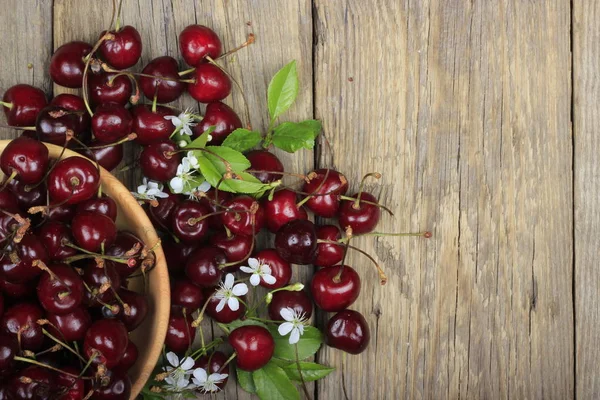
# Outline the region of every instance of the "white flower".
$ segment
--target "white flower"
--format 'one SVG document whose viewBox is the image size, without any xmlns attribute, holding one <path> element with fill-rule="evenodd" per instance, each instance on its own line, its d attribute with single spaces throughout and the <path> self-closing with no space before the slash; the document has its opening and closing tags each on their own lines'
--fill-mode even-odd
<svg viewBox="0 0 600 400">
<path fill-rule="evenodd" d="M 172 392 L 181 392 L 187 390 L 194 389 L 195 385 L 190 385 L 190 379 L 195 362 L 191 357 L 186 357 L 180 361 L 177 355 L 172 352 L 170 352 L 165 355 L 170 365 L 170 366 L 163 367 L 164 371 L 168 373 L 168 374 L 165 378 L 166 385 L 164 385 L 165 390 Z"/>
<path fill-rule="evenodd" d="M 213 139 L 212 135 L 208 134 L 210 135 L 207 135 L 207 142 L 213 141 L 211 140 Z"/>
<path fill-rule="evenodd" d="M 187 159 L 189 164 L 192 169 L 199 169 L 199 163 L 197 158 L 193 151 L 188 151 L 186 156 L 185 159 Z"/>
<path fill-rule="evenodd" d="M 156 200 L 156 198 L 167 198 L 169 195 L 163 191 L 163 186 L 158 183 L 153 181 L 149 181 L 147 178 L 143 178 L 143 182 L 142 185 L 138 185 L 137 192 L 131 192 L 134 197 L 143 199 Z"/>
<path fill-rule="evenodd" d="M 182 158 L 181 162 L 178 166 L 176 176 L 172 178 L 169 183 L 173 192 L 178 194 L 183 193 L 186 185 L 189 182 L 194 179 L 194 174 L 199 166 L 197 158 L 193 154 L 193 152 L 188 152 L 188 156 Z"/>
<path fill-rule="evenodd" d="M 177 116 L 165 116 L 164 119 L 169 120 L 174 125 L 176 129 L 173 133 L 182 132 L 189 136 L 193 135 L 191 128 L 196 125 L 194 117 L 190 111 L 191 110 L 186 110 Z"/>
<path fill-rule="evenodd" d="M 192 379 L 195 385 L 200 389 L 206 393 L 217 392 L 221 389 L 216 385 L 223 382 L 228 376 L 228 374 L 211 373 L 213 374 L 207 376 L 207 371 L 202 368 L 198 368 L 193 371 L 194 378 Z"/>
<path fill-rule="evenodd" d="M 225 276 L 225 281 L 220 284 L 220 288 L 215 292 L 214 297 L 221 300 L 216 307 L 216 311 L 219 312 L 223 310 L 226 303 L 232 311 L 237 311 L 239 308 L 239 301 L 237 297 L 244 295 L 248 293 L 248 288 L 246 284 L 242 283 L 234 284 L 235 279 L 233 274 L 230 273 Z"/>
<path fill-rule="evenodd" d="M 290 333 L 289 344 L 295 344 L 299 341 L 300 337 L 304 332 L 304 327 L 306 320 L 304 313 L 301 314 L 289 307 L 281 309 L 280 313 L 281 317 L 287 322 L 282 323 L 278 328 L 278 331 L 281 336 L 285 336 Z"/>
<path fill-rule="evenodd" d="M 183 193 L 187 195 L 188 195 L 190 200 L 197 200 L 199 199 L 198 192 L 201 192 L 206 193 L 212 186 L 206 181 L 204 181 L 204 182 L 194 189 L 189 192 Z"/>
<path fill-rule="evenodd" d="M 254 286 L 259 286 L 261 279 L 267 284 L 272 285 L 276 283 L 276 278 L 271 275 L 271 269 L 269 265 L 265 264 L 261 264 L 258 259 L 254 258 L 249 258 L 248 261 L 249 267 L 243 266 L 239 269 L 246 273 L 252 274 L 250 278 L 250 283 Z"/>
<path fill-rule="evenodd" d="M 184 140 L 181 140 L 178 144 L 179 147 L 181 148 L 186 147 L 188 143 Z"/>
</svg>

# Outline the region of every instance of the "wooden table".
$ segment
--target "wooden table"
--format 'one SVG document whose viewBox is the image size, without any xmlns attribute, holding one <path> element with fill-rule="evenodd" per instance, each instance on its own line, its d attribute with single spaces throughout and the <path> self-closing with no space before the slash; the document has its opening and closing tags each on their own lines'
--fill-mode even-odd
<svg viewBox="0 0 600 400">
<path fill-rule="evenodd" d="M 342 399 L 342 368 L 350 399 L 445 398 L 598 398 L 600 394 L 600 264 L 596 259 L 600 242 L 600 173 L 597 168 L 600 85 L 597 72 L 600 59 L 600 3 L 592 0 L 463 0 L 344 0 L 124 0 L 124 23 L 135 25 L 145 39 L 142 63 L 162 54 L 178 57 L 177 34 L 188 24 L 199 23 L 214 27 L 228 47 L 242 43 L 249 32 L 255 32 L 258 43 L 227 60 L 225 65 L 240 82 L 250 102 L 253 126 L 264 128 L 267 119 L 265 93 L 270 76 L 290 59 L 297 59 L 302 85 L 298 102 L 287 116 L 291 121 L 314 116 L 324 121 L 324 131 L 333 146 L 291 157 L 283 154 L 288 170 L 305 172 L 317 166 L 336 166 L 352 180 L 354 190 L 361 175 L 375 170 L 385 173 L 380 183 L 368 185 L 396 214 L 380 223 L 380 231 L 432 230 L 433 239 L 382 238 L 357 241 L 386 267 L 390 283 L 380 288 L 375 271 L 360 254 L 348 259 L 363 275 L 363 293 L 354 308 L 365 314 L 373 332 L 370 347 L 362 355 L 343 357 L 340 351 L 322 349 L 317 361 L 338 367 L 335 373 L 315 387 L 315 399 Z M 46 72 L 52 49 L 74 38 L 93 42 L 110 21 L 110 0 L 3 0 L 0 15 L 0 92 L 19 82 L 30 83 L 56 93 Z M 229 383 L 224 399 L 250 397 Z M 236 90 L 229 103 L 242 111 L 241 94 Z M 14 137 L 18 133 L 3 129 L 0 138 Z M 178 102 L 181 107 L 195 105 L 188 97 Z"/>
</svg>

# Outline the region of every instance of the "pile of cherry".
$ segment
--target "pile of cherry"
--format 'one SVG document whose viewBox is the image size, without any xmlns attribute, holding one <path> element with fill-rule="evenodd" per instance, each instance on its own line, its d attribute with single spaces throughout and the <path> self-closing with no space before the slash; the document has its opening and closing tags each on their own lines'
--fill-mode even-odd
<svg viewBox="0 0 600 400">
<path fill-rule="evenodd" d="M 127 335 L 140 325 L 149 311 L 146 296 L 127 289 L 128 280 L 143 269 L 148 270 L 154 266 L 154 255 L 132 233 L 116 230 L 117 206 L 112 198 L 99 194 L 100 174 L 97 165 L 79 156 L 51 161 L 46 145 L 36 140 L 23 136 L 10 142 L 0 156 L 0 167 L 5 176 L 0 188 L 0 399 L 81 399 L 89 394 L 93 399 L 128 398 L 131 385 L 126 373 L 137 360 L 138 350 Z"/>
</svg>

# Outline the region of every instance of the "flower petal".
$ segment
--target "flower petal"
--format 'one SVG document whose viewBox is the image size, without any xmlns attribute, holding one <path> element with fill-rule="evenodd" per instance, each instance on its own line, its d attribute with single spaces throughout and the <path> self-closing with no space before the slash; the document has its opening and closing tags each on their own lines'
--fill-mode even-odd
<svg viewBox="0 0 600 400">
<path fill-rule="evenodd" d="M 249 274 L 253 274 L 254 272 L 254 270 L 246 266 L 241 266 L 240 269 L 241 271 Z"/>
<path fill-rule="evenodd" d="M 275 277 L 271 275 L 266 274 L 262 276 L 263 281 L 268 284 L 270 285 L 274 285 L 276 282 L 277 281 Z"/>
<path fill-rule="evenodd" d="M 262 264 L 261 266 L 260 264 L 260 272 L 263 274 L 270 275 L 272 271 L 270 266 L 266 264 Z"/>
<path fill-rule="evenodd" d="M 204 383 L 206 382 L 208 377 L 207 372 L 205 369 L 201 368 L 196 368 L 193 372 L 193 376 L 199 381 L 202 383 Z M 196 383 L 199 385 L 200 385 L 200 383 Z"/>
<path fill-rule="evenodd" d="M 166 355 L 166 357 L 169 363 L 174 367 L 179 367 L 179 359 L 177 355 L 173 352 L 168 352 Z"/>
<path fill-rule="evenodd" d="M 248 288 L 246 284 L 242 283 L 237 283 L 232 289 L 232 293 L 237 296 L 241 296 L 247 294 L 248 292 Z"/>
<path fill-rule="evenodd" d="M 225 298 L 222 298 L 218 304 L 217 304 L 216 308 L 216 312 L 221 312 L 224 308 L 227 301 Z"/>
<path fill-rule="evenodd" d="M 280 314 L 283 319 L 290 322 L 294 320 L 294 312 L 292 308 L 287 307 L 280 310 Z"/>
<path fill-rule="evenodd" d="M 233 274 L 230 273 L 226 275 L 224 283 L 224 287 L 225 287 L 228 289 L 234 288 L 233 287 L 235 279 L 235 278 Z"/>
<path fill-rule="evenodd" d="M 181 365 L 180 368 L 186 371 L 190 370 L 193 366 L 194 366 L 195 362 L 191 357 L 186 357 L 181 361 Z"/>
<path fill-rule="evenodd" d="M 147 186 L 145 185 L 140 185 L 139 187 L 138 185 L 137 192 L 139 194 L 145 194 L 147 189 Z"/>
<path fill-rule="evenodd" d="M 227 304 L 232 311 L 238 311 L 239 309 L 239 300 L 235 297 L 230 297 L 227 302 Z"/>
<path fill-rule="evenodd" d="M 260 275 L 253 273 L 250 278 L 249 280 L 252 286 L 258 286 L 260 283 L 260 279 L 261 281 Z"/>
<path fill-rule="evenodd" d="M 206 192 L 212 188 L 210 187 L 212 187 L 208 181 L 204 181 L 198 188 L 197 190 L 201 192 Z"/>
<path fill-rule="evenodd" d="M 212 373 L 209 377 L 208 379 L 216 383 L 220 383 L 229 376 L 226 374 Z"/>
<path fill-rule="evenodd" d="M 293 328 L 290 335 L 289 342 L 291 344 L 297 344 L 300 338 L 300 334 L 298 328 Z"/>
<path fill-rule="evenodd" d="M 291 322 L 285 322 L 278 326 L 278 331 L 281 336 L 284 336 L 291 332 L 293 330 L 294 326 Z"/>
<path fill-rule="evenodd" d="M 254 258 L 249 258 L 248 261 L 249 266 L 255 270 L 258 270 L 260 265 L 258 259 Z"/>
</svg>

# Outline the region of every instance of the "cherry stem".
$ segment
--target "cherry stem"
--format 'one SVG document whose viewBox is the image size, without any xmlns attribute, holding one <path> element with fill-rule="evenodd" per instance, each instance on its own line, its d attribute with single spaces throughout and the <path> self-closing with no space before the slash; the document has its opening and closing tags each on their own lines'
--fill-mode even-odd
<svg viewBox="0 0 600 400">
<path fill-rule="evenodd" d="M 256 38 L 254 33 L 250 33 L 247 38 L 246 41 L 237 47 L 224 53 L 217 58 L 217 60 L 224 58 L 248 46 L 254 43 L 255 43 Z"/>
<path fill-rule="evenodd" d="M 377 268 L 380 280 L 380 284 L 383 285 L 387 284 L 388 279 L 385 273 L 381 267 L 375 259 L 369 254 L 363 250 L 354 246 L 348 244 L 346 248 L 359 252 L 368 258 L 374 265 Z M 335 241 L 323 240 L 319 240 L 316 242 L 321 243 L 337 244 L 340 242 Z"/>
<path fill-rule="evenodd" d="M 290 176 L 296 177 L 305 180 L 307 179 L 307 176 L 302 174 L 297 173 L 293 173 L 281 171 L 258 170 L 252 169 L 248 169 L 244 171 L 250 173 L 267 173 L 275 175 Z"/>
<path fill-rule="evenodd" d="M 121 20 L 121 16 L 122 6 L 123 0 L 120 0 L 119 3 L 118 9 L 115 26 L 115 30 L 118 31 L 120 30 Z"/>
<path fill-rule="evenodd" d="M 152 113 L 156 113 L 157 109 L 157 94 L 156 92 L 153 98 L 152 105 L 151 109 Z"/>
<path fill-rule="evenodd" d="M 297 208 L 299 208 L 303 205 L 311 198 L 322 188 L 326 181 L 328 177 L 330 170 L 331 169 L 327 169 L 325 175 L 323 179 L 319 185 L 314 191 L 313 193 L 307 193 L 307 196 L 302 200 L 296 204 Z"/>
<path fill-rule="evenodd" d="M 14 360 L 18 361 L 32 364 L 63 374 L 77 379 L 82 378 L 77 375 L 72 374 L 57 368 L 51 366 L 32 359 L 27 358 L 18 356 L 14 356 Z M 89 377 L 83 377 L 83 379 L 91 380 L 93 378 Z"/>
<path fill-rule="evenodd" d="M 68 294 L 72 294 L 69 286 L 61 279 L 49 268 L 47 266 L 43 261 L 39 259 L 36 259 L 32 261 L 32 266 L 36 267 L 50 275 L 51 280 L 55 280 L 57 281 L 67 289 Z M 65 294 L 61 299 L 67 296 Z M 60 292 L 63 293 L 65 292 Z M 59 296 L 60 298 L 60 293 Z"/>
<path fill-rule="evenodd" d="M 190 218 L 188 221 L 188 225 L 192 226 L 212 216 L 219 215 L 229 212 L 238 213 L 253 213 L 253 211 L 251 210 L 241 210 L 233 208 L 226 208 L 225 210 L 213 212 L 200 217 L 194 218 Z"/>
<path fill-rule="evenodd" d="M 296 342 L 294 346 L 295 348 L 295 359 L 297 368 L 300 378 L 302 385 L 303 390 L 306 397 L 308 400 L 312 399 L 306 385 L 306 383 L 302 374 L 302 371 L 300 363 L 298 345 Z"/>
<path fill-rule="evenodd" d="M 236 358 L 237 354 L 237 353 L 234 352 L 220 368 L 217 372 L 218 373 L 219 373 L 224 370 L 225 367 L 232 361 Z"/>
<path fill-rule="evenodd" d="M 93 116 L 93 113 L 89 104 L 88 94 L 88 85 L 87 78 L 90 65 L 93 55 L 104 41 L 114 39 L 114 35 L 110 33 L 110 28 L 96 43 L 88 55 L 84 58 L 85 64 L 82 81 L 82 95 L 85 106 L 90 116 Z M 115 11 L 115 0 L 113 0 L 113 18 L 111 22 L 111 28 L 114 21 Z"/>
<path fill-rule="evenodd" d="M 84 362 L 85 362 L 89 361 L 84 358 L 75 350 L 67 344 L 64 342 L 60 340 L 48 332 L 46 329 L 42 328 L 42 330 L 43 334 L 58 344 L 62 346 L 69 351 L 75 355 Z"/>
<path fill-rule="evenodd" d="M 196 327 L 197 328 L 201 323 L 204 317 L 204 314 L 209 303 L 216 293 L 216 291 L 215 291 L 207 298 L 204 305 L 200 311 L 198 317 L 192 323 L 192 327 Z"/>
<path fill-rule="evenodd" d="M 194 360 L 196 360 L 207 353 L 211 349 L 216 347 L 223 343 L 223 339 L 219 337 L 208 344 L 206 345 L 202 345 L 202 347 L 190 355 Z M 201 338 L 203 338 L 203 332 L 204 331 L 200 330 L 201 334 Z"/>
<path fill-rule="evenodd" d="M 10 176 L 7 178 L 0 188 L 0 191 L 3 191 L 11 181 L 17 177 L 18 173 L 18 171 L 13 169 Z"/>
<path fill-rule="evenodd" d="M 189 68 L 191 69 L 184 70 L 179 72 L 178 75 L 181 76 L 189 75 L 189 74 L 194 72 L 195 70 L 195 68 Z"/>
<path fill-rule="evenodd" d="M 90 146 L 84 149 L 89 150 L 103 149 L 115 146 L 131 141 L 135 140 L 137 138 L 137 134 L 134 132 L 132 132 L 116 142 L 101 145 L 97 146 Z"/>
<path fill-rule="evenodd" d="M 380 179 L 382 175 L 378 172 L 372 172 L 364 175 L 361 181 L 359 186 L 359 190 L 357 196 L 356 195 L 357 198 L 354 205 L 353 206 L 354 210 L 359 208 L 359 204 L 361 197 L 362 191 L 363 193 L 365 183 L 368 178 L 372 177 L 376 179 Z"/>
<path fill-rule="evenodd" d="M 85 253 L 85 254 L 73 256 L 66 259 L 65 258 L 65 262 L 69 263 L 78 260 L 92 257 L 104 259 L 121 263 L 128 264 L 129 258 L 124 258 L 111 256 L 107 256 L 102 254 L 91 252 L 80 247 L 70 242 L 67 241 L 62 243 L 69 247 L 71 247 L 81 252 Z"/>
<path fill-rule="evenodd" d="M 376 206 L 383 209 L 387 212 L 392 216 L 394 216 L 394 214 L 390 209 L 385 206 L 378 203 L 360 199 L 360 195 L 355 198 L 347 196 L 340 196 L 340 199 L 354 202 L 353 208 L 357 209 L 358 205 L 357 204 L 361 202 L 364 203 Z"/>
<path fill-rule="evenodd" d="M 36 131 L 36 128 L 33 126 L 28 126 L 24 127 L 7 125 L 0 125 L 0 127 L 9 129 L 13 129 L 27 131 Z"/>
<path fill-rule="evenodd" d="M 12 103 L 11 103 L 0 101 L 0 105 L 1 105 L 9 109 L 12 109 L 13 105 Z"/>
</svg>

